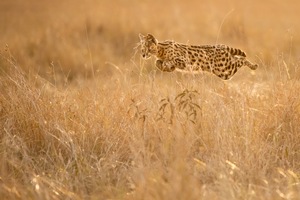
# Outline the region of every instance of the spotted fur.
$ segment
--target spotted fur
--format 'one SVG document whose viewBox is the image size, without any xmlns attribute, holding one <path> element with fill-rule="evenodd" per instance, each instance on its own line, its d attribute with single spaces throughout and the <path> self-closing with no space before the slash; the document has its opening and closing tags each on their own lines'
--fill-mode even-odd
<svg viewBox="0 0 300 200">
<path fill-rule="evenodd" d="M 246 59 L 246 54 L 242 50 L 224 45 L 191 45 L 181 44 L 173 41 L 169 41 L 159 42 L 153 35 L 149 34 L 145 36 L 140 34 L 140 38 L 141 52 L 143 58 L 147 59 L 154 55 L 157 58 L 156 63 L 156 67 L 165 72 L 171 72 L 175 70 L 179 70 L 190 71 L 195 72 L 200 70 L 210 72 L 214 74 L 222 79 L 227 80 L 231 78 L 237 71 L 237 70 L 243 66 L 248 66 L 252 70 L 257 70 L 258 65 L 252 63 Z"/>
</svg>

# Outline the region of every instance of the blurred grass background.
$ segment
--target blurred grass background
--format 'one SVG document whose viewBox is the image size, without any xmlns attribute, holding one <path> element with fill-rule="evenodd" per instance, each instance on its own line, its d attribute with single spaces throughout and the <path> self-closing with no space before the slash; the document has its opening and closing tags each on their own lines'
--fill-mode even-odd
<svg viewBox="0 0 300 200">
<path fill-rule="evenodd" d="M 226 44 L 244 49 L 251 60 L 255 61 L 261 65 L 261 69 L 274 70 L 274 65 L 278 65 L 278 60 L 283 59 L 292 67 L 299 64 L 299 38 L 297 34 L 299 30 L 298 19 L 298 2 L 290 0 L 285 3 L 279 1 L 223 1 L 205 2 L 192 0 L 187 3 L 180 1 L 167 1 L 162 2 L 142 1 L 105 1 L 87 0 L 83 2 L 79 1 L 60 1 L 42 2 L 33 0 L 27 1 L 18 0 L 14 1 L 2 0 L 1 4 L 0 43 L 2 50 L 7 43 L 12 54 L 21 66 L 27 69 L 34 70 L 46 77 L 48 71 L 60 71 L 71 80 L 79 76 L 90 77 L 92 73 L 103 75 L 112 73 L 110 63 L 117 65 L 129 64 L 132 59 L 136 62 L 134 47 L 138 41 L 138 33 L 152 33 L 160 40 L 172 39 L 182 43 L 201 44 L 210 44 L 221 43 Z"/>
</svg>

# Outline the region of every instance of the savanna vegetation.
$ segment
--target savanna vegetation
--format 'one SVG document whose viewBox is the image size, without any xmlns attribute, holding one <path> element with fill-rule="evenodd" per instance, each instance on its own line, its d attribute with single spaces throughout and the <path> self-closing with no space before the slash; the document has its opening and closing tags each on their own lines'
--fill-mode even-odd
<svg viewBox="0 0 300 200">
<path fill-rule="evenodd" d="M 300 199 L 300 80 L 299 2 L 294 0 L 282 1 L 247 1 L 229 0 L 203 1 L 103 0 L 63 0 L 44 1 L 0 0 L 0 199 L 270 199 Z M 155 68 L 154 59 L 142 61 L 138 47 L 138 33 L 151 33 L 161 40 L 172 39 L 182 43 L 199 44 L 225 44 L 243 49 L 251 61 L 258 63 L 259 67 L 256 72 L 244 67 L 228 82 L 208 73 L 193 74 L 176 72 L 164 74 Z"/>
</svg>

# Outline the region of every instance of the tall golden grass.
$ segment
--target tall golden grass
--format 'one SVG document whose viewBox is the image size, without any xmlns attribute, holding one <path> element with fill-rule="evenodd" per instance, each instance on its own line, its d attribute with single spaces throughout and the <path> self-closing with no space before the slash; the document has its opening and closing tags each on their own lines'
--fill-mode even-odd
<svg viewBox="0 0 300 200">
<path fill-rule="evenodd" d="M 198 1 L 127 1 L 89 0 L 83 3 L 79 1 L 13 1 L 3 0 L 0 4 L 0 46 L 0 195 L 1 199 L 271 199 L 300 199 L 300 114 L 299 49 L 300 39 L 297 33 L 300 28 L 298 24 L 297 1 L 219 1 L 204 2 Z M 243 67 L 230 81 L 223 81 L 208 73 L 197 74 L 163 73 L 154 68 L 154 60 L 142 61 L 136 48 L 140 33 L 152 32 L 159 40 L 172 39 L 183 43 L 204 44 L 221 43 L 241 48 L 246 51 L 250 60 L 261 65 L 254 73 Z"/>
</svg>

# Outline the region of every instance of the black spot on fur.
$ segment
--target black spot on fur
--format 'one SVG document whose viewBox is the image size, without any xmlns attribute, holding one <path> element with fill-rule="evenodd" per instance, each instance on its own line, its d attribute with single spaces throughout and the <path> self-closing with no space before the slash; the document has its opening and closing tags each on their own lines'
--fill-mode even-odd
<svg viewBox="0 0 300 200">
<path fill-rule="evenodd" d="M 233 74 L 235 74 L 237 72 L 237 68 L 234 68 L 233 70 Z"/>
</svg>

